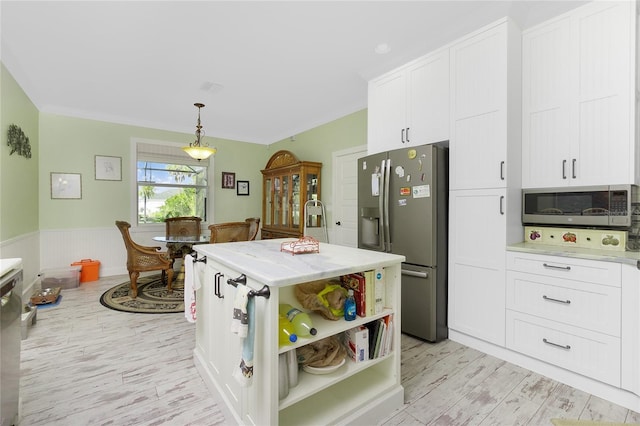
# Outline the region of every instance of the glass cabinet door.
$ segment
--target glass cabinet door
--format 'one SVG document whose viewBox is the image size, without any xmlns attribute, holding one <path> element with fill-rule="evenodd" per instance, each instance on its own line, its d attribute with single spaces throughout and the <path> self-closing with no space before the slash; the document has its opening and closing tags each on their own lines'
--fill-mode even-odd
<svg viewBox="0 0 640 426">
<path fill-rule="evenodd" d="M 300 203 L 301 195 L 300 193 L 301 189 L 300 175 L 296 173 L 292 175 L 291 179 L 292 181 L 292 227 L 297 228 L 300 224 L 301 207 Z"/>
<path fill-rule="evenodd" d="M 274 190 L 273 194 L 274 206 L 273 220 L 272 225 L 281 225 L 282 210 L 281 185 L 281 181 L 280 177 L 274 177 Z"/>
<path fill-rule="evenodd" d="M 318 175 L 309 173 L 307 176 L 307 183 L 306 181 L 307 189 L 307 196 L 305 201 L 312 200 L 318 200 L 319 195 L 318 192 Z"/>
<path fill-rule="evenodd" d="M 288 188 L 289 181 L 289 177 L 285 175 L 286 176 L 282 176 L 282 189 L 281 194 L 282 216 L 282 226 L 289 226 L 290 205 L 289 194 L 289 186 Z"/>
<path fill-rule="evenodd" d="M 267 178 L 265 181 L 265 189 L 264 187 L 265 195 L 265 215 L 264 222 L 268 225 L 272 224 L 273 201 L 272 194 L 272 185 L 271 178 Z"/>
</svg>

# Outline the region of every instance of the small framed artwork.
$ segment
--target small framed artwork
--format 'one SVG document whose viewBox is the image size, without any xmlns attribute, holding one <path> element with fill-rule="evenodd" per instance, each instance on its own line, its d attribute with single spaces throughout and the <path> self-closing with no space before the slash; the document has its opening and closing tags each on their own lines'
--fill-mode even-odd
<svg viewBox="0 0 640 426">
<path fill-rule="evenodd" d="M 121 157 L 107 156 L 95 155 L 95 180 L 107 180 L 120 181 L 122 180 L 121 169 L 121 165 L 122 161 Z"/>
<path fill-rule="evenodd" d="M 249 194 L 249 181 L 239 181 L 241 180 L 237 181 L 237 195 L 240 196 L 248 196 Z"/>
<path fill-rule="evenodd" d="M 50 172 L 51 188 L 51 199 L 81 199 L 82 197 L 81 174 L 77 173 L 64 173 Z"/>
<path fill-rule="evenodd" d="M 236 187 L 235 182 L 235 173 L 229 172 L 222 172 L 222 188 L 225 189 L 233 189 Z"/>
</svg>

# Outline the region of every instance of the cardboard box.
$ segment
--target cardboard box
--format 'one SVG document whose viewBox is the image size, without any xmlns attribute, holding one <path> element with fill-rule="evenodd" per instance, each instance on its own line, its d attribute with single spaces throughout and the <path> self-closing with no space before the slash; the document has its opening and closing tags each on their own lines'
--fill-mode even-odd
<svg viewBox="0 0 640 426">
<path fill-rule="evenodd" d="M 56 269 L 45 269 L 40 273 L 41 283 L 41 289 L 58 287 L 62 289 L 66 289 L 77 288 L 79 285 L 81 266 L 69 266 L 71 267 Z"/>
<path fill-rule="evenodd" d="M 359 326 L 349 330 L 345 331 L 345 344 L 348 352 L 352 360 L 357 363 L 369 360 L 369 331 L 367 327 L 363 326 Z"/>
</svg>

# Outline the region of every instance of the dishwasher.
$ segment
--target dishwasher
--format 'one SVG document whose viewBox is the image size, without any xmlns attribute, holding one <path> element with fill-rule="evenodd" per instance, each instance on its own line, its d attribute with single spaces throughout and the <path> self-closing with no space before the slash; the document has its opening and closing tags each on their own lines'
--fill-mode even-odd
<svg viewBox="0 0 640 426">
<path fill-rule="evenodd" d="M 19 400 L 20 368 L 22 298 L 22 264 L 21 259 L 1 259 L 0 293 L 1 299 L 0 314 L 0 426 L 16 425 L 18 422 Z"/>
</svg>

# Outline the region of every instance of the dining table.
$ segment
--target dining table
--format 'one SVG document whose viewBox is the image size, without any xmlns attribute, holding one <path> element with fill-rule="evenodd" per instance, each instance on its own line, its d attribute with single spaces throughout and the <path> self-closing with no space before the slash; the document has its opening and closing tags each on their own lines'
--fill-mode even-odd
<svg viewBox="0 0 640 426">
<path fill-rule="evenodd" d="M 182 257 L 187 254 L 191 253 L 193 250 L 193 246 L 199 244 L 208 244 L 210 240 L 210 235 L 201 235 L 197 237 L 191 236 L 156 236 L 152 238 L 155 241 L 165 243 L 168 251 L 172 258 L 175 253 L 182 253 Z"/>
</svg>

